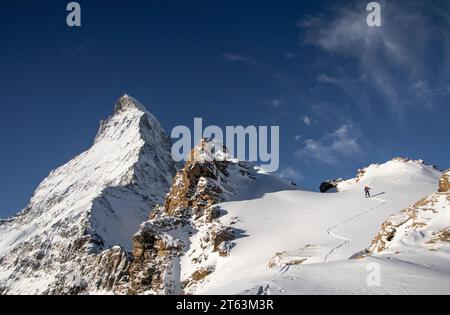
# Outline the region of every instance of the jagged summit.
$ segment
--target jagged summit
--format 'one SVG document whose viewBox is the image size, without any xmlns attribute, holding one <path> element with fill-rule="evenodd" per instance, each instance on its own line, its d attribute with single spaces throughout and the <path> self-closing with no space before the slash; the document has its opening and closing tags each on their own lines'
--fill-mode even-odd
<svg viewBox="0 0 450 315">
<path fill-rule="evenodd" d="M 118 112 L 123 111 L 129 109 L 135 109 L 139 110 L 143 112 L 147 112 L 144 106 L 137 100 L 133 97 L 127 94 L 123 94 L 119 99 L 116 104 L 114 110 L 114 114 L 117 114 Z"/>
<path fill-rule="evenodd" d="M 100 122 L 100 127 L 95 138 L 94 144 L 95 143 L 105 140 L 109 142 L 115 140 L 130 142 L 131 139 L 135 142 L 140 139 L 147 143 L 151 144 L 157 142 L 161 142 L 164 144 L 163 148 L 166 149 L 172 144 L 170 139 L 158 121 L 152 114 L 148 112 L 142 104 L 134 98 L 126 94 L 119 99 L 114 108 L 114 115 L 105 120 Z"/>
</svg>

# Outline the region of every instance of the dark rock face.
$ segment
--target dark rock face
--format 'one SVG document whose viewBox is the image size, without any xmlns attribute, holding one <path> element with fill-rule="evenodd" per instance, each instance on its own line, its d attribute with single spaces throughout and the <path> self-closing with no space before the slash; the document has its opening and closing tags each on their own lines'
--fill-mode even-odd
<svg viewBox="0 0 450 315">
<path fill-rule="evenodd" d="M 321 193 L 332 192 L 337 192 L 337 190 L 338 184 L 342 182 L 344 180 L 342 179 L 338 179 L 336 180 L 331 180 L 323 182 L 320 186 L 320 191 Z"/>
</svg>

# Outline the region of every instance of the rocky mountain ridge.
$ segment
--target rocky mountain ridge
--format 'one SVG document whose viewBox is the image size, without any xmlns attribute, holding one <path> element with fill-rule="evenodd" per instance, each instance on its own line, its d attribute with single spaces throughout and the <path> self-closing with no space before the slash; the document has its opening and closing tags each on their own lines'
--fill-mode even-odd
<svg viewBox="0 0 450 315">
<path fill-rule="evenodd" d="M 214 158 L 205 160 L 204 155 L 209 153 L 203 150 L 208 141 L 204 139 L 192 152 L 184 168 L 178 172 L 164 205 L 155 209 L 152 213 L 149 221 L 144 223 L 134 238 L 134 243 L 131 285 L 134 293 L 145 294 L 174 294 L 189 293 L 196 283 L 214 271 L 216 256 L 228 256 L 234 240 L 240 233 L 229 226 L 221 224 L 218 220 L 223 214 L 223 210 L 216 205 L 233 196 L 238 188 L 238 184 L 251 184 L 255 170 L 250 164 L 237 161 L 226 155 L 218 158 L 219 151 Z"/>
</svg>

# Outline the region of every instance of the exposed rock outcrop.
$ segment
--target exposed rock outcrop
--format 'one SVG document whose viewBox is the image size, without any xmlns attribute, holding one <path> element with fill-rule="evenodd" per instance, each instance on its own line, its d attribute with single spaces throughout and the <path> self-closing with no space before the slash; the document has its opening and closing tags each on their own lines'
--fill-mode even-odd
<svg viewBox="0 0 450 315">
<path fill-rule="evenodd" d="M 439 188 L 439 192 L 443 193 L 448 192 L 450 191 L 450 170 L 447 170 L 444 174 L 441 180 L 440 179 Z"/>
<path fill-rule="evenodd" d="M 338 190 L 338 185 L 344 180 L 341 178 L 339 179 L 334 180 L 330 180 L 323 182 L 320 186 L 320 192 L 324 193 L 329 192 L 337 192 Z"/>
<path fill-rule="evenodd" d="M 439 192 L 431 195 L 419 201 L 413 205 L 392 216 L 384 222 L 378 234 L 367 251 L 370 254 L 378 254 L 388 252 L 392 252 L 399 253 L 405 250 L 405 246 L 413 246 L 420 247 L 432 250 L 445 246 L 450 246 L 450 222 L 447 221 L 450 214 L 450 192 L 448 189 L 448 178 L 449 172 L 447 171 L 443 176 L 440 182 Z"/>
<path fill-rule="evenodd" d="M 155 209 L 151 215 L 150 220 L 142 225 L 140 231 L 134 236 L 133 261 L 130 269 L 131 293 L 148 294 L 173 294 L 188 293 L 190 288 L 194 286 L 196 282 L 201 281 L 214 271 L 214 265 L 209 263 L 208 259 L 215 254 L 225 258 L 234 244 L 232 242 L 238 233 L 231 227 L 222 225 L 218 220 L 223 214 L 222 210 L 217 205 L 233 195 L 237 188 L 239 180 L 252 180 L 253 167 L 249 164 L 231 159 L 224 150 L 213 153 L 203 150 L 210 141 L 202 140 L 201 144 L 193 150 L 185 166 L 176 176 L 171 190 L 167 197 L 164 205 Z M 183 256 L 187 263 L 187 268 L 182 268 L 181 260 Z"/>
</svg>

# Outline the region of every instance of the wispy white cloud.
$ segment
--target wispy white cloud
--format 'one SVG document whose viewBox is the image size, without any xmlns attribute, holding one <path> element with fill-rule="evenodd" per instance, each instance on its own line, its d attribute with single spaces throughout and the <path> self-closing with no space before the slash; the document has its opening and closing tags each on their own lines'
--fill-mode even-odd
<svg viewBox="0 0 450 315">
<path fill-rule="evenodd" d="M 310 139 L 305 140 L 303 147 L 295 152 L 295 157 L 313 160 L 330 165 L 336 165 L 341 157 L 352 157 L 359 156 L 362 152 L 362 148 L 359 142 L 358 133 L 353 129 L 351 125 L 342 125 L 341 127 L 319 139 L 316 140 Z"/>
<path fill-rule="evenodd" d="M 290 52 L 289 52 L 285 54 L 285 58 L 287 59 L 291 59 L 295 58 L 295 54 Z"/>
<path fill-rule="evenodd" d="M 420 81 L 415 82 L 412 86 L 412 94 L 422 101 L 425 105 L 426 104 L 430 105 L 429 100 L 437 96 L 440 97 L 438 96 L 444 97 L 450 95 L 450 82 L 448 86 L 430 87 L 430 85 L 425 81 L 420 80 Z"/>
<path fill-rule="evenodd" d="M 252 67 L 270 76 L 272 79 L 285 86 L 291 88 L 294 86 L 290 79 L 286 74 L 279 70 L 265 63 L 259 61 L 254 58 L 243 55 L 230 53 L 223 53 L 222 58 L 229 62 L 238 63 L 242 63 Z"/>
<path fill-rule="evenodd" d="M 319 121 L 322 128 L 335 128 L 336 125 L 353 125 L 352 116 L 352 109 L 354 108 L 347 103 L 342 103 L 338 104 L 329 102 L 318 102 L 311 105 L 311 108 L 318 122 Z"/>
<path fill-rule="evenodd" d="M 339 85 L 340 87 L 341 81 L 328 75 L 322 73 L 317 76 L 317 81 L 320 83 L 326 83 L 330 84 Z"/>
<path fill-rule="evenodd" d="M 279 108 L 282 104 L 282 100 L 278 99 L 275 99 L 270 102 L 270 103 L 273 108 Z"/>
<path fill-rule="evenodd" d="M 260 63 L 254 59 L 246 56 L 236 54 L 226 53 L 225 53 L 221 55 L 224 59 L 230 62 L 240 62 L 245 63 L 249 65 L 256 66 L 260 66 Z"/>
<path fill-rule="evenodd" d="M 303 123 L 307 126 L 311 126 L 312 122 L 312 119 L 310 117 L 306 116 L 304 116 L 303 119 Z"/>
<path fill-rule="evenodd" d="M 449 1 L 419 1 L 381 1 L 383 26 L 372 28 L 367 26 L 365 3 L 356 1 L 348 5 L 340 4 L 330 9 L 329 15 L 306 17 L 297 24 L 302 31 L 300 39 L 302 45 L 313 45 L 328 53 L 333 57 L 344 57 L 355 63 L 356 68 L 336 76 L 320 73 L 317 78 L 318 82 L 336 85 L 352 97 L 356 103 L 365 103 L 364 96 L 368 91 L 360 86 L 370 88 L 379 93 L 394 112 L 402 116 L 407 106 L 431 104 L 436 96 L 442 96 L 448 92 L 449 72 L 441 68 L 444 64 L 448 65 L 448 50 L 450 46 L 450 23 L 448 17 L 441 17 L 439 22 L 430 19 L 436 17 L 438 12 L 450 12 Z M 425 89 L 418 88 L 413 85 L 423 80 Z M 442 59 L 442 63 L 430 61 L 430 56 Z M 358 72 L 355 79 L 354 69 Z"/>
</svg>

